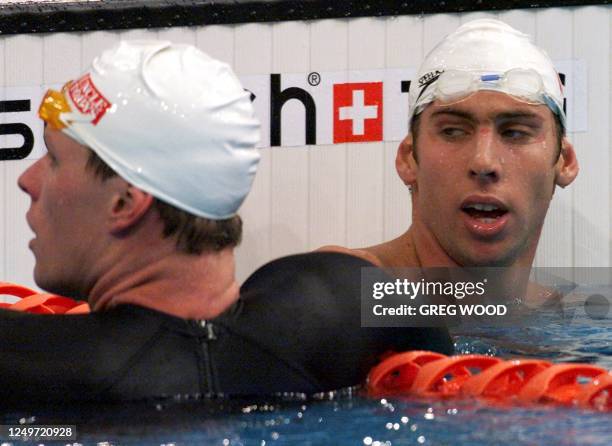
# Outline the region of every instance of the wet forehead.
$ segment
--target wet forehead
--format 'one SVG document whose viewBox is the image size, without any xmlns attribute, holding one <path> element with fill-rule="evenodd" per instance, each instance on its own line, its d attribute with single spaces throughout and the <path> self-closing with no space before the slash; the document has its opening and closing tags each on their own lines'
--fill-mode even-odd
<svg viewBox="0 0 612 446">
<path fill-rule="evenodd" d="M 544 104 L 529 104 L 506 94 L 495 92 L 479 92 L 469 97 L 451 104 L 446 104 L 438 100 L 429 105 L 422 113 L 422 118 L 436 119 L 453 116 L 475 122 L 495 121 L 513 119 L 529 120 L 542 125 L 552 125 L 554 121 L 553 112 Z"/>
<path fill-rule="evenodd" d="M 49 126 L 45 126 L 43 137 L 47 149 L 49 153 L 65 162 L 85 164 L 90 154 L 90 150 L 61 131 L 56 130 Z"/>
</svg>

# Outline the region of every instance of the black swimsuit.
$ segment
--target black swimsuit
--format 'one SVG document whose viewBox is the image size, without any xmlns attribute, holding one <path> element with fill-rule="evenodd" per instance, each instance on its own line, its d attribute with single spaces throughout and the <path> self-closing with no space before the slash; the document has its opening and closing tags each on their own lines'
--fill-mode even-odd
<svg viewBox="0 0 612 446">
<path fill-rule="evenodd" d="M 417 349 L 435 350 L 447 354 L 452 352 L 452 343 L 446 330 L 438 328 L 360 328 L 360 268 L 370 264 L 358 258 L 339 253 L 312 253 L 287 257 L 269 263 L 255 272 L 243 285 L 239 301 L 217 318 L 207 321 L 186 320 L 139 306 L 123 305 L 107 311 L 81 315 L 37 315 L 0 309 L 0 402 L 25 401 L 132 400 L 181 394 L 263 395 L 281 392 L 301 392 L 309 394 L 359 384 L 384 352 Z"/>
</svg>

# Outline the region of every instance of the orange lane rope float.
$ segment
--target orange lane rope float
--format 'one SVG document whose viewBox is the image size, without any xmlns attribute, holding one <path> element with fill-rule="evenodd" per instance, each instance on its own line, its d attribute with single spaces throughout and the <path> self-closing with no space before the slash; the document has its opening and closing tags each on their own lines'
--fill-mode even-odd
<svg viewBox="0 0 612 446">
<path fill-rule="evenodd" d="M 77 314 L 88 313 L 90 310 L 88 303 L 80 302 L 72 299 L 57 295 L 38 292 L 23 286 L 5 282 L 0 282 L 0 295 L 8 295 L 20 298 L 16 303 L 0 303 L 0 308 L 38 314 Z"/>
<path fill-rule="evenodd" d="M 544 360 L 532 359 L 521 359 L 505 360 L 483 355 L 467 355 L 449 356 L 427 351 L 410 351 L 390 356 L 369 371 L 367 388 L 368 394 L 375 397 L 401 395 L 431 398 L 480 398 L 487 401 L 499 403 L 540 404 L 544 403 L 584 408 L 602 411 L 612 411 L 612 373 L 595 365 L 574 363 L 554 364 Z"/>
</svg>

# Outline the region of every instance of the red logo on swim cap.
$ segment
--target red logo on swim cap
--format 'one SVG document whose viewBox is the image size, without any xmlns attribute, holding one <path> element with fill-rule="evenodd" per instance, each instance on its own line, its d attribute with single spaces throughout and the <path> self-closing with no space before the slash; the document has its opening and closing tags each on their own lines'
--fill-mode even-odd
<svg viewBox="0 0 612 446">
<path fill-rule="evenodd" d="M 70 84 L 68 88 L 68 93 L 74 104 L 81 113 L 93 116 L 92 123 L 95 126 L 105 113 L 107 109 L 111 107 L 111 103 L 97 90 L 89 74 L 86 74 Z"/>
</svg>

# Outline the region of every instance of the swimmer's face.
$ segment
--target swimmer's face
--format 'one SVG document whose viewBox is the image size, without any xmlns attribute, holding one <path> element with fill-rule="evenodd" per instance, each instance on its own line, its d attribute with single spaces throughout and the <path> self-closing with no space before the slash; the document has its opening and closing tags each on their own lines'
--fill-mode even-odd
<svg viewBox="0 0 612 446">
<path fill-rule="evenodd" d="M 527 104 L 503 93 L 487 91 L 481 91 L 460 102 L 445 106 L 437 101 L 427 107 L 421 114 L 416 145 L 410 135 L 402 144 L 398 152 L 397 167 L 401 178 L 413 187 L 413 222 L 417 235 L 433 239 L 451 260 L 461 265 L 490 266 L 531 265 L 546 213 L 556 185 L 567 186 L 575 178 L 578 168 L 573 147 L 564 138 L 560 157 L 554 115 L 546 106 Z"/>
<path fill-rule="evenodd" d="M 100 259 L 105 235 L 105 220 L 106 210 L 109 205 L 109 189 L 113 184 L 99 181 L 86 167 L 89 150 L 64 134 L 47 126 L 44 133 L 45 142 L 48 150 L 47 154 L 32 165 L 19 177 L 18 184 L 31 198 L 31 204 L 27 216 L 27 220 L 35 235 L 29 245 L 36 259 L 34 274 L 35 281 L 40 287 L 49 291 L 77 298 L 82 297 L 90 285 L 95 274 L 94 261 Z"/>
</svg>

